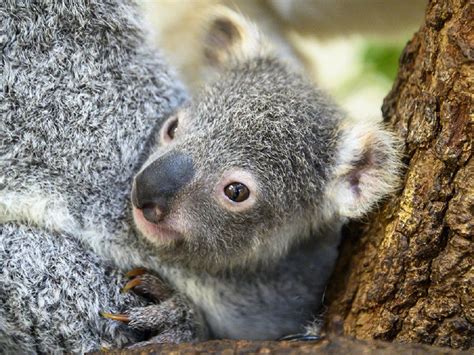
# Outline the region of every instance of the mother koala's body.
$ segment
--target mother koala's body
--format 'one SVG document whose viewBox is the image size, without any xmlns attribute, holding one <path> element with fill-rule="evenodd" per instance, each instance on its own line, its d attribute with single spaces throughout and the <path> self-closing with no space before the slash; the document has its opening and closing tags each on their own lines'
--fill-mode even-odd
<svg viewBox="0 0 474 355">
<path fill-rule="evenodd" d="M 147 254 L 148 247 L 134 236 L 128 213 L 128 197 L 132 177 L 141 163 L 141 157 L 156 126 L 184 100 L 183 92 L 163 63 L 144 43 L 144 36 L 137 21 L 136 9 L 125 0 L 109 1 L 75 1 L 68 4 L 54 1 L 24 2 L 6 0 L 0 4 L 0 115 L 0 351 L 49 352 L 66 351 L 83 352 L 105 346 L 118 346 L 138 340 L 137 334 L 99 317 L 98 310 L 120 310 L 124 307 L 143 305 L 134 295 L 120 295 L 121 277 L 112 267 L 127 268 L 140 264 L 154 269 L 158 268 Z"/>
</svg>

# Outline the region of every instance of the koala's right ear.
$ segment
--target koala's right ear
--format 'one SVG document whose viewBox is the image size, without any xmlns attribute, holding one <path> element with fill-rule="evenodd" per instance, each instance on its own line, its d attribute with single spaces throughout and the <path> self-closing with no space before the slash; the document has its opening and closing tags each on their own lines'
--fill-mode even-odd
<svg viewBox="0 0 474 355">
<path fill-rule="evenodd" d="M 204 61 L 209 66 L 216 68 L 222 67 L 229 63 L 234 63 L 257 55 L 265 50 L 267 46 L 261 34 L 255 25 L 236 12 L 224 6 L 219 5 L 213 8 L 209 14 L 208 19 L 204 28 L 204 32 L 202 37 Z"/>
</svg>

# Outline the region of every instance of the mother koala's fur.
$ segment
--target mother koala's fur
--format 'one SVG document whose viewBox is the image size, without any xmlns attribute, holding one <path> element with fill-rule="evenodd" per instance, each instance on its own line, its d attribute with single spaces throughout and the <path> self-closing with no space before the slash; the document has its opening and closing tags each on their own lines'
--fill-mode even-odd
<svg viewBox="0 0 474 355">
<path fill-rule="evenodd" d="M 143 305 L 143 301 L 132 295 L 121 295 L 121 270 L 137 265 L 158 269 L 157 263 L 147 251 L 151 249 L 135 236 L 129 216 L 128 199 L 132 177 L 142 162 L 154 130 L 184 99 L 183 91 L 162 61 L 147 45 L 134 6 L 125 0 L 29 1 L 4 0 L 0 4 L 0 260 L 0 352 L 84 352 L 104 346 L 119 346 L 140 340 L 138 335 L 123 327 L 99 317 L 99 310 L 119 311 L 124 308 Z"/>
</svg>

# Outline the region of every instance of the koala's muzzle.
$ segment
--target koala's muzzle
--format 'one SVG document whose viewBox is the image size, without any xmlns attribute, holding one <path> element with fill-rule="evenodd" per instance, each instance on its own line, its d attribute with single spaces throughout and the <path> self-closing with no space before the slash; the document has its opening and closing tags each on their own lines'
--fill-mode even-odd
<svg viewBox="0 0 474 355">
<path fill-rule="evenodd" d="M 170 203 L 175 196 L 194 176 L 194 169 L 191 157 L 183 153 L 171 152 L 157 159 L 149 165 L 135 177 L 134 187 L 132 191 L 132 202 L 135 207 L 142 210 L 145 218 L 152 223 L 157 223 L 161 221 L 169 211 Z"/>
</svg>

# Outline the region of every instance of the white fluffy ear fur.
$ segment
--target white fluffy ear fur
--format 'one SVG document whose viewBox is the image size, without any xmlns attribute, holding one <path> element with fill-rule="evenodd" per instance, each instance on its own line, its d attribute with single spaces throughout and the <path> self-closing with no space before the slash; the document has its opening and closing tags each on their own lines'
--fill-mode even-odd
<svg viewBox="0 0 474 355">
<path fill-rule="evenodd" d="M 342 128 L 341 137 L 333 180 L 327 191 L 328 196 L 336 210 L 342 217 L 355 218 L 363 216 L 384 196 L 394 191 L 398 183 L 401 164 L 399 153 L 398 140 L 391 134 L 382 128 L 380 123 L 372 122 L 347 122 Z"/>
<path fill-rule="evenodd" d="M 219 5 L 212 8 L 209 14 L 202 38 L 203 44 L 203 53 L 206 64 L 213 67 L 221 67 L 226 65 L 232 63 L 256 56 L 269 50 L 269 45 L 265 40 L 255 24 L 249 21 L 242 15 L 224 6 Z"/>
</svg>

